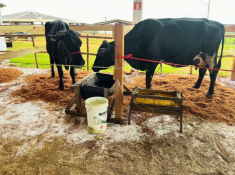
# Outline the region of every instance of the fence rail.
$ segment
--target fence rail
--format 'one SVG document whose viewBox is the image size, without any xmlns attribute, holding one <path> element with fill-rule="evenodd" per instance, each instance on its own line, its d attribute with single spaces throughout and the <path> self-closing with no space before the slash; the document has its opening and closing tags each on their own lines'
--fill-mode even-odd
<svg viewBox="0 0 235 175">
<path fill-rule="evenodd" d="M 35 42 L 34 37 L 45 37 L 45 34 L 28 34 L 24 35 L 8 34 L 0 34 L 0 37 L 4 37 L 8 38 L 13 37 L 30 37 L 32 38 L 33 48 L 31 48 L 15 51 L 0 51 L 0 53 L 4 53 L 5 54 L 0 54 L 0 61 L 2 61 L 17 57 L 26 55 L 30 54 L 34 54 L 35 56 L 35 63 L 37 68 L 39 68 L 39 66 L 37 58 L 37 53 L 47 53 L 46 48 L 45 46 L 35 47 Z M 89 38 L 102 39 L 114 39 L 115 33 L 113 30 L 113 26 L 105 27 L 103 27 L 99 28 L 100 26 L 92 26 L 94 27 L 89 26 L 89 28 L 85 30 L 91 30 L 101 31 L 104 30 L 113 31 L 113 37 L 93 36 L 84 35 L 80 35 L 79 37 L 84 38 L 86 38 L 87 42 L 87 52 L 83 52 L 81 53 L 87 55 L 87 70 L 89 70 L 89 55 L 97 56 L 96 55 L 95 53 L 89 53 Z M 227 25 L 225 26 L 226 32 L 231 32 L 235 31 L 235 25 Z M 74 27 L 69 26 L 74 30 L 84 30 L 84 27 L 72 26 Z M 233 55 L 225 55 L 222 57 L 234 57 L 233 69 L 235 69 L 234 64 L 235 66 L 235 56 Z M 125 29 L 125 33 L 129 32 L 133 27 L 134 26 L 127 26 Z M 38 31 L 43 31 L 45 30 L 40 27 L 35 27 L 34 25 L 34 29 Z M 225 35 L 225 37 L 230 38 L 235 38 L 235 35 Z M 190 75 L 192 74 L 192 70 L 194 66 L 190 66 Z M 230 78 L 235 80 L 234 75 L 233 73 Z M 25 27 L 26 26 L 21 27 L 20 25 L 21 32 Z M 29 31 L 32 27 L 33 26 L 28 26 Z M 4 30 L 0 28 L 0 33 Z M 13 31 L 13 30 L 9 30 L 8 33 Z M 19 28 L 19 26 L 15 26 L 13 27 Z M 100 29 L 98 30 L 97 27 Z M 11 25 L 10 28 L 11 29 Z"/>
</svg>

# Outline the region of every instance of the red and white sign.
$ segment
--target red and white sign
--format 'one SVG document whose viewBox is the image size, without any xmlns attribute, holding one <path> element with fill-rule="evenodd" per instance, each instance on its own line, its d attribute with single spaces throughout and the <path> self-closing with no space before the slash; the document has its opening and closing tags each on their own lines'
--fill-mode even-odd
<svg viewBox="0 0 235 175">
<path fill-rule="evenodd" d="M 134 10 L 141 10 L 141 2 L 134 2 Z"/>
</svg>

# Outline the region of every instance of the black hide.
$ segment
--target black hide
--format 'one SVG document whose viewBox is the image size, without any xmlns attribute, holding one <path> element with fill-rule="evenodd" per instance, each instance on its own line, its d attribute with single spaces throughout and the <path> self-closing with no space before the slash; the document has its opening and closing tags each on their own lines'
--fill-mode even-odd
<svg viewBox="0 0 235 175">
<path fill-rule="evenodd" d="M 129 33 L 125 35 L 124 42 L 124 55 L 132 54 L 133 57 L 158 61 L 163 60 L 167 62 L 185 65 L 192 65 L 194 57 L 202 53 L 211 56 L 215 53 L 214 64 L 214 68 L 220 68 L 223 49 L 224 38 L 225 30 L 223 25 L 218 22 L 205 19 L 193 19 L 187 18 L 173 19 L 167 18 L 169 19 L 147 19 L 142 21 L 135 25 L 133 29 Z M 100 46 L 94 65 L 92 66 L 104 66 L 108 67 L 114 65 L 115 47 L 114 42 L 109 43 L 105 42 Z M 136 60 L 125 58 L 125 61 L 129 63 L 134 68 L 139 70 L 146 71 L 146 88 L 151 88 L 151 80 L 157 65 L 157 63 Z M 213 97 L 215 81 L 218 71 L 214 71 L 210 74 L 211 82 L 207 97 Z M 199 88 L 206 71 L 199 71 L 199 79 L 194 87 Z M 218 64 L 217 63 L 217 53 L 222 40 L 222 52 Z M 94 68 L 92 70 L 97 71 L 102 70 L 99 68 Z M 104 55 L 100 54 L 102 49 Z"/>
<path fill-rule="evenodd" d="M 81 53 L 71 54 L 72 53 L 76 52 L 80 52 L 80 48 L 82 44 L 82 40 L 78 37 L 78 33 L 71 30 L 67 24 L 60 20 L 56 20 L 56 21 L 46 23 L 45 26 L 46 45 L 47 51 L 50 57 L 50 63 L 52 64 L 56 63 L 56 64 L 60 78 L 60 83 L 59 88 L 64 91 L 64 85 L 62 80 L 63 76 L 62 66 L 63 64 L 68 71 L 69 67 L 65 65 L 74 65 L 70 67 L 70 74 L 72 78 L 72 82 L 74 85 L 75 81 L 75 75 L 74 71 L 75 67 L 81 67 L 83 66 L 85 62 L 83 58 Z M 55 75 L 54 70 L 54 66 L 51 66 L 52 73 L 52 77 L 56 76 Z"/>
</svg>

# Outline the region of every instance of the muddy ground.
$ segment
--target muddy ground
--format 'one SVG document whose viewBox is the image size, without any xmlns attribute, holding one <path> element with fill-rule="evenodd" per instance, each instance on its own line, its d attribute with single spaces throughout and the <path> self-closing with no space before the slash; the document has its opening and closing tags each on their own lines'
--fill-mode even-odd
<svg viewBox="0 0 235 175">
<path fill-rule="evenodd" d="M 207 101 L 204 96 L 208 89 L 209 80 L 205 79 L 201 88 L 197 91 L 191 88 L 196 77 L 191 76 L 189 81 L 185 75 L 167 75 L 163 77 L 156 75 L 153 79 L 153 84 L 166 90 L 178 90 L 184 92 L 184 102 L 186 109 L 184 116 L 184 133 L 179 133 L 179 121 L 174 116 L 164 115 L 154 115 L 147 113 L 133 113 L 131 125 L 121 125 L 109 124 L 106 132 L 99 134 L 92 134 L 87 131 L 87 119 L 65 115 L 64 108 L 74 93 L 68 89 L 73 82 L 65 72 L 65 91 L 61 92 L 58 88 L 58 77 L 51 79 L 49 70 L 14 68 L 23 72 L 21 76 L 15 80 L 0 84 L 0 174 L 170 174 L 211 174 L 225 174 L 231 175 L 235 174 L 235 141 L 234 96 L 234 83 L 225 78 L 219 78 L 220 83 L 216 85 L 214 100 Z M 136 79 L 130 76 L 126 78 L 127 86 L 131 89 L 137 85 L 141 88 L 145 81 L 141 74 Z M 129 97 L 124 98 L 124 119 L 127 120 Z M 88 74 L 78 71 L 77 81 Z M 182 85 L 180 80 L 189 82 Z"/>
</svg>

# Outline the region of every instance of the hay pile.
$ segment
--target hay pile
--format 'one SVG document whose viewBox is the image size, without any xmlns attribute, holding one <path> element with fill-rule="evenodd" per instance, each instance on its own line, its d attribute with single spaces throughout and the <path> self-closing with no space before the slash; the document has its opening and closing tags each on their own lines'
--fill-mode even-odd
<svg viewBox="0 0 235 175">
<path fill-rule="evenodd" d="M 22 75 L 24 73 L 21 71 L 16 69 L 8 68 L 0 68 L 0 83 L 10 82 L 11 81 L 16 79 Z"/>
<path fill-rule="evenodd" d="M 235 102 L 235 90 L 218 84 L 215 85 L 215 91 L 213 99 L 206 99 L 205 95 L 209 89 L 210 81 L 209 79 L 205 78 L 204 79 L 200 88 L 201 89 L 196 89 L 192 88 L 199 76 L 193 75 L 189 76 L 179 75 L 167 75 L 161 78 L 154 77 L 152 81 L 152 89 L 164 90 L 177 91 L 183 92 L 185 114 L 200 117 L 209 121 L 220 122 L 226 122 L 227 124 L 234 125 L 235 123 L 235 108 L 234 110 Z M 132 89 L 137 86 L 140 88 L 145 88 L 145 76 L 141 77 L 134 78 L 132 83 L 126 85 L 128 88 Z"/>
<path fill-rule="evenodd" d="M 235 102 L 235 90 L 221 85 L 216 83 L 214 98 L 212 99 L 207 99 L 205 96 L 208 90 L 210 84 L 210 80 L 206 78 L 203 81 L 200 89 L 196 89 L 192 88 L 192 87 L 197 80 L 198 76 L 194 75 L 189 76 L 179 75 L 167 75 L 161 78 L 154 77 L 152 83 L 152 89 L 166 90 L 177 91 L 183 92 L 185 112 L 186 115 L 191 115 L 205 119 L 209 121 L 220 122 L 224 122 L 231 125 L 235 125 L 235 108 L 234 110 Z M 65 88 L 64 92 L 59 90 L 59 77 L 57 74 L 55 78 L 51 78 L 50 74 L 46 74 L 32 75 L 26 77 L 25 80 L 29 85 L 23 87 L 19 90 L 16 91 L 11 95 L 16 96 L 21 96 L 20 100 L 24 102 L 29 101 L 34 101 L 41 100 L 45 102 L 50 102 L 62 106 L 66 106 L 74 95 L 73 91 L 69 89 L 72 83 L 72 81 L 68 71 L 64 71 L 64 77 L 63 79 Z M 131 90 L 137 86 L 140 88 L 145 88 L 145 76 L 141 77 L 133 78 L 131 83 L 127 84 L 127 87 Z M 124 98 L 124 117 L 126 120 L 129 113 L 129 104 L 131 97 L 126 95 Z M 87 75 L 91 73 L 86 71 L 79 71 L 76 77 L 76 81 L 80 80 Z M 139 119 L 144 117 L 140 116 Z M 145 120 L 143 119 L 140 124 Z M 148 114 L 146 112 L 146 117 Z M 151 117 L 150 113 L 149 117 Z"/>
<path fill-rule="evenodd" d="M 70 100 L 74 95 L 74 93 L 70 88 L 72 84 L 72 80 L 69 71 L 64 71 L 64 76 L 63 80 L 64 84 L 64 91 L 59 90 L 59 77 L 57 73 L 55 78 L 51 78 L 51 74 L 40 74 L 27 76 L 24 80 L 29 84 L 29 86 L 25 86 L 18 90 L 12 93 L 12 96 L 17 97 L 21 97 L 19 100 L 23 102 L 32 101 L 38 101 L 51 102 L 60 105 L 64 106 L 68 104 Z M 87 75 L 91 73 L 92 72 L 86 71 L 78 71 L 78 75 L 75 78 L 77 83 L 77 81 L 78 81 Z"/>
</svg>

